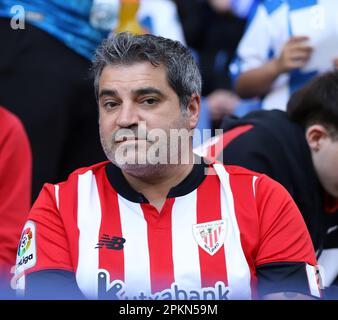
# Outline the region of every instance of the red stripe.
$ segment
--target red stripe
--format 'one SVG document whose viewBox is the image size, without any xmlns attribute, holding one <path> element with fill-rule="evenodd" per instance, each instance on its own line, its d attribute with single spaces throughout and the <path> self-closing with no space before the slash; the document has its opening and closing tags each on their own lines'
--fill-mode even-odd
<svg viewBox="0 0 338 320">
<path fill-rule="evenodd" d="M 36 223 L 36 234 L 33 235 L 36 239 L 37 244 L 36 249 L 37 263 L 31 268 L 25 271 L 26 274 L 46 269 L 54 269 L 67 270 L 72 272 L 76 272 L 78 260 L 78 243 L 79 231 L 77 227 L 77 177 L 72 177 L 73 182 L 68 184 L 60 183 L 59 196 L 60 210 L 57 209 L 55 193 L 55 186 L 51 184 L 45 184 L 37 200 L 32 209 L 33 215 L 31 213 L 29 218 Z M 67 212 L 67 214 L 61 216 L 59 212 Z"/>
<path fill-rule="evenodd" d="M 222 135 L 220 136 L 218 141 L 208 149 L 206 159 L 210 162 L 214 162 L 219 156 L 223 150 L 229 143 L 240 135 L 253 128 L 253 125 L 242 125 L 234 128 L 226 132 Z"/>
<path fill-rule="evenodd" d="M 160 213 L 156 209 L 156 208 L 149 204 L 141 204 L 144 216 L 148 223 L 148 240 L 150 263 L 150 267 L 151 287 L 152 293 L 155 293 L 170 287 L 174 280 L 174 270 L 172 252 L 172 209 L 175 199 L 171 198 L 167 199 Z"/>
<path fill-rule="evenodd" d="M 208 237 L 206 236 L 204 236 L 203 239 L 206 244 L 208 244 Z"/>
<path fill-rule="evenodd" d="M 214 243 L 216 243 L 218 239 L 217 232 L 217 228 L 215 228 L 215 230 L 213 232 Z"/>
<path fill-rule="evenodd" d="M 108 181 L 106 175 L 104 168 L 98 171 L 96 175 L 97 184 L 100 198 L 102 215 L 99 235 L 100 239 L 104 234 L 108 235 L 110 239 L 113 237 L 123 237 L 122 232 L 121 221 L 117 194 Z M 99 268 L 107 270 L 110 275 L 110 282 L 117 280 L 124 281 L 124 256 L 123 249 L 119 250 L 107 249 L 105 246 L 99 249 Z"/>
<path fill-rule="evenodd" d="M 220 220 L 221 219 L 220 184 L 219 179 L 215 172 L 211 172 L 197 190 L 197 224 Z M 224 245 L 212 256 L 199 247 L 199 254 L 201 273 L 201 282 L 203 287 L 214 286 L 217 281 L 223 281 L 227 286 L 228 280 L 227 282 L 226 262 L 225 258 Z M 213 193 L 209 191 L 213 189 Z"/>
</svg>

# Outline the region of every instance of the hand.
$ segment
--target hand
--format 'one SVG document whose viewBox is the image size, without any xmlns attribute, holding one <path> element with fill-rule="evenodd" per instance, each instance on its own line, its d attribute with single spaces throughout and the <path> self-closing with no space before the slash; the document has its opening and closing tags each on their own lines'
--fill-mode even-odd
<svg viewBox="0 0 338 320">
<path fill-rule="evenodd" d="M 210 113 L 211 119 L 214 121 L 223 119 L 224 116 L 233 113 L 236 106 L 239 102 L 238 96 L 230 91 L 222 89 L 218 89 L 209 94 L 206 98 L 207 105 Z"/>
<path fill-rule="evenodd" d="M 283 48 L 280 56 L 276 60 L 276 66 L 279 73 L 282 73 L 299 68 L 302 68 L 306 64 L 310 57 L 313 50 L 311 46 L 305 44 L 305 41 L 309 40 L 309 38 L 305 36 L 294 36 L 289 39 L 286 43 Z"/>
</svg>

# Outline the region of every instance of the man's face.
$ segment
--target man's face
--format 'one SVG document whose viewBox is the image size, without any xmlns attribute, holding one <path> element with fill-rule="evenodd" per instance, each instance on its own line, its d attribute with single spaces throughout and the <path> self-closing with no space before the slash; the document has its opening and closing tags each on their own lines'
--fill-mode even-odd
<svg viewBox="0 0 338 320">
<path fill-rule="evenodd" d="M 101 142 L 108 159 L 128 173 L 141 176 L 148 173 L 157 166 L 156 161 L 166 163 L 170 162 L 169 155 L 176 157 L 172 153 L 177 152 L 171 150 L 169 136 L 172 129 L 184 129 L 188 134 L 195 124 L 189 115 L 181 110 L 178 96 L 169 85 L 166 76 L 166 69 L 162 66 L 156 67 L 146 61 L 126 66 L 106 66 L 102 72 L 99 83 L 99 122 Z M 183 152 L 188 152 L 189 144 L 182 146 Z M 176 156 L 179 156 L 179 149 Z"/>
<path fill-rule="evenodd" d="M 338 198 L 338 141 L 331 138 L 328 136 L 322 140 L 322 143 L 319 149 L 313 156 L 314 165 L 319 179 L 324 189 L 331 195 L 336 198 Z"/>
</svg>

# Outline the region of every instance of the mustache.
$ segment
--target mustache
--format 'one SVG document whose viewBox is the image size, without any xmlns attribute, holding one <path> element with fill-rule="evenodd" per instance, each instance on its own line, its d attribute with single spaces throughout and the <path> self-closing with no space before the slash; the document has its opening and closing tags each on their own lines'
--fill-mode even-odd
<svg viewBox="0 0 338 320">
<path fill-rule="evenodd" d="M 153 141 L 151 140 L 149 135 L 145 128 L 139 127 L 135 127 L 131 128 L 123 128 L 119 129 L 112 134 L 112 141 L 115 142 L 121 142 L 129 140 L 142 140 Z"/>
</svg>

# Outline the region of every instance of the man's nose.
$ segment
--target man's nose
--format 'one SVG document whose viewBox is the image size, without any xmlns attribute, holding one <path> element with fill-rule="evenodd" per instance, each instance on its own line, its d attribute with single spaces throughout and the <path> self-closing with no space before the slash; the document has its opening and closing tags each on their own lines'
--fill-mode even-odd
<svg viewBox="0 0 338 320">
<path fill-rule="evenodd" d="M 116 122 L 117 125 L 122 128 L 131 127 L 129 126 L 137 125 L 139 121 L 139 119 L 137 107 L 134 103 L 126 102 L 121 105 Z"/>
</svg>

